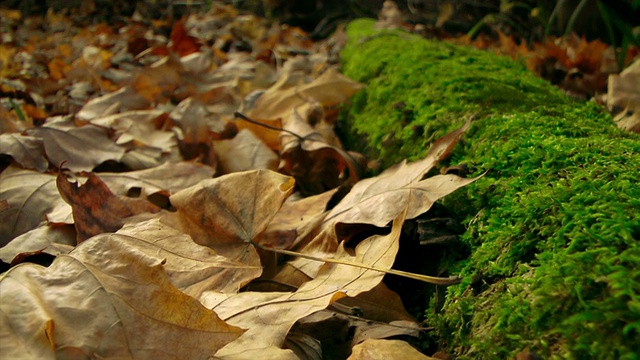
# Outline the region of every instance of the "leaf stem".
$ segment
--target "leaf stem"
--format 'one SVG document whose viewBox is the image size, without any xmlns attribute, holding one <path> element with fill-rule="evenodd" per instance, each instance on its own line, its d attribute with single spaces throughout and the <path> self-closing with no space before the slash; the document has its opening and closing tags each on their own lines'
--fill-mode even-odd
<svg viewBox="0 0 640 360">
<path fill-rule="evenodd" d="M 292 251 L 267 247 L 252 241 L 250 242 L 255 246 L 263 250 L 291 256 L 296 256 L 311 260 L 356 267 L 399 276 L 425 282 L 432 284 L 446 286 L 457 284 L 461 282 L 461 278 L 457 276 L 443 277 L 438 277 L 418 274 L 392 269 L 385 269 L 360 263 L 334 259 L 315 257 Z"/>
</svg>

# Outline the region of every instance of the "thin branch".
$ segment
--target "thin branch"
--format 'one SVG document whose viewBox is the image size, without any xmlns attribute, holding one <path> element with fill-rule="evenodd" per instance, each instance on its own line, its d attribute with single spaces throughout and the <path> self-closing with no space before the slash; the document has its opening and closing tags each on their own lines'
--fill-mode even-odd
<svg viewBox="0 0 640 360">
<path fill-rule="evenodd" d="M 304 141 L 305 139 L 299 135 L 286 129 L 273 126 L 264 123 L 251 119 L 243 114 L 239 112 L 235 112 L 234 115 L 235 118 L 239 118 L 243 120 L 268 129 L 272 130 L 285 132 L 294 136 L 300 140 L 300 141 Z"/>
</svg>

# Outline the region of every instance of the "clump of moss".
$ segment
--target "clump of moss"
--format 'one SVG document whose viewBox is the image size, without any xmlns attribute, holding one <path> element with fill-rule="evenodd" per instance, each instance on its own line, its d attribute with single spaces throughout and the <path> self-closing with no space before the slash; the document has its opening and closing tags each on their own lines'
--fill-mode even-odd
<svg viewBox="0 0 640 360">
<path fill-rule="evenodd" d="M 404 32 L 373 29 L 373 20 L 352 21 L 347 31 L 350 40 L 342 54 L 344 73 L 368 87 L 356 94 L 342 121 L 347 142 L 387 166 L 404 158 L 417 159 L 424 155 L 432 140 L 460 126 L 469 115 L 477 120 L 453 154 L 450 163 L 465 163 L 478 173 L 489 169 L 487 176 L 446 198 L 444 203 L 465 220 L 469 227 L 462 239 L 473 249 L 469 259 L 441 265 L 465 277 L 462 284 L 449 288 L 444 305 L 432 300 L 425 310 L 427 321 L 437 328 L 437 342 L 446 350 L 474 358 L 508 358 L 527 348 L 545 357 L 634 359 L 640 352 L 640 175 L 640 137 L 619 131 L 605 112 L 596 104 L 575 102 L 513 60 L 473 49 L 420 38 Z"/>
</svg>

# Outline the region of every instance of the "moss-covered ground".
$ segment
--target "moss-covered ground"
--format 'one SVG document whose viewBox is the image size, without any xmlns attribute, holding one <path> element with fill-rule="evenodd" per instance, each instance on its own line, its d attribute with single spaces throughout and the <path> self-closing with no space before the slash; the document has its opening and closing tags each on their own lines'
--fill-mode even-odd
<svg viewBox="0 0 640 360">
<path fill-rule="evenodd" d="M 620 132 L 603 109 L 593 103 L 575 102 L 512 59 L 444 42 L 426 40 L 404 32 L 374 29 L 372 20 L 354 20 L 348 27 L 349 41 L 342 54 L 343 73 L 368 86 L 354 97 L 342 120 L 346 142 L 387 166 L 404 158 L 417 159 L 423 156 L 432 140 L 461 125 L 469 115 L 476 119 L 448 163 L 467 163 L 473 175 L 489 169 L 486 177 L 446 198 L 445 203 L 469 227 L 461 239 L 469 246 L 471 255 L 461 260 L 440 263 L 440 267 L 465 278 L 461 284 L 447 288 L 444 302 L 426 298 L 424 308 L 427 324 L 437 329 L 429 336 L 441 349 L 463 357 L 484 359 L 513 358 L 517 352 L 528 349 L 545 358 L 639 359 L 640 353 L 640 136 Z"/>
</svg>

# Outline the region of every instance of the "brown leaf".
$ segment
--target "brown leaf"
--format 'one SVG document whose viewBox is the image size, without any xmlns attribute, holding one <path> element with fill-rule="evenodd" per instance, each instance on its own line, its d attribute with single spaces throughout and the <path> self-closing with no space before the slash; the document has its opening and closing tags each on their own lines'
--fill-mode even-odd
<svg viewBox="0 0 640 360">
<path fill-rule="evenodd" d="M 119 230 L 117 234 L 126 235 L 120 240 L 130 248 L 160 260 L 165 259 L 164 268 L 171 283 L 187 295 L 197 298 L 205 291 L 211 290 L 227 293 L 237 293 L 242 286 L 259 276 L 262 270 L 261 266 L 249 265 L 234 261 L 217 254 L 210 248 L 196 244 L 187 234 L 164 224 L 156 218 L 140 222 L 134 221 L 128 223 Z"/>
<path fill-rule="evenodd" d="M 79 243 L 95 235 L 108 232 L 114 232 L 122 227 L 125 218 L 138 214 L 148 212 L 153 213 L 160 212 L 160 208 L 144 199 L 137 199 L 114 195 L 104 183 L 93 173 L 88 174 L 88 180 L 80 187 L 77 182 L 71 184 L 68 180 L 68 176 L 61 172 L 57 176 L 56 185 L 61 196 L 72 208 L 77 237 Z"/>
<path fill-rule="evenodd" d="M 281 159 L 280 171 L 294 177 L 301 191 L 305 195 L 319 194 L 330 189 L 336 188 L 348 181 L 355 183 L 365 171 L 361 162 L 352 154 L 345 151 L 338 147 L 331 145 L 304 120 L 296 108 L 294 108 L 284 128 L 289 131 L 281 134 Z M 310 109 L 306 106 L 302 111 Z"/>
<path fill-rule="evenodd" d="M 416 322 L 404 309 L 400 297 L 381 283 L 370 291 L 361 294 L 353 298 L 349 297 L 342 298 L 325 310 L 317 312 L 299 320 L 287 336 L 287 344 L 290 340 L 292 334 L 305 334 L 313 338 L 320 340 L 323 345 L 321 355 L 325 358 L 344 358 L 350 353 L 353 346 L 369 339 L 379 339 L 397 336 L 417 336 L 420 328 Z"/>
<path fill-rule="evenodd" d="M 175 134 L 165 129 L 160 130 L 159 127 L 165 124 L 164 118 L 168 116 L 164 111 L 156 110 L 140 110 L 136 111 L 130 111 L 94 119 L 90 121 L 91 124 L 115 130 L 117 137 L 116 143 L 120 145 L 132 143 L 137 147 L 153 147 L 165 152 L 169 152 L 172 147 L 176 146 L 176 141 Z"/>
<path fill-rule="evenodd" d="M 0 207 L 0 246 L 4 246 L 13 238 L 35 228 L 45 220 L 45 215 L 55 207 L 65 203 L 58 194 L 55 182 L 55 176 L 47 174 L 41 174 L 35 171 L 22 169 L 11 165 L 0 174 L 0 202 L 6 202 L 7 207 Z"/>
<path fill-rule="evenodd" d="M 170 38 L 172 42 L 169 49 L 175 52 L 180 56 L 188 55 L 192 53 L 197 52 L 200 46 L 198 43 L 198 39 L 192 36 L 188 35 L 187 30 L 183 22 L 181 21 L 176 21 L 174 23 Z"/>
<path fill-rule="evenodd" d="M 91 125 L 77 127 L 69 116 L 65 117 L 50 118 L 42 127 L 31 129 L 27 132 L 43 139 L 45 151 L 50 162 L 56 166 L 64 162 L 66 167 L 75 172 L 84 171 L 90 171 L 96 166 L 108 160 L 119 161 L 124 154 L 124 150 L 113 143 L 104 129 Z"/>
<path fill-rule="evenodd" d="M 151 67 L 146 67 L 137 73 L 130 86 L 135 93 L 143 98 L 150 103 L 166 103 L 171 99 L 182 100 L 190 95 L 192 91 L 189 91 L 190 85 L 183 82 L 182 75 L 183 68 L 178 60 L 170 56 L 164 59 L 160 62 Z"/>
<path fill-rule="evenodd" d="M 398 340 L 391 340 L 369 339 L 355 346 L 351 355 L 347 360 L 384 360 L 392 358 L 411 360 L 430 360 L 435 359 L 421 353 L 406 342 Z"/>
<path fill-rule="evenodd" d="M 249 118 L 264 119 L 283 119 L 289 116 L 291 110 L 308 102 L 308 99 L 314 99 L 319 102 L 322 106 L 327 107 L 333 106 L 342 103 L 364 86 L 340 74 L 335 68 L 331 68 L 309 84 L 297 86 L 282 90 L 283 82 L 287 79 L 281 80 L 264 93 L 257 101 L 255 105 L 247 114 Z"/>
<path fill-rule="evenodd" d="M 47 225 L 43 225 L 14 238 L 12 241 L 0 249 L 0 259 L 6 263 L 11 263 L 15 257 L 22 253 L 25 253 L 38 251 L 55 256 L 68 253 L 77 245 L 75 229 L 70 225 L 55 226 Z"/>
<path fill-rule="evenodd" d="M 229 126 L 227 121 L 217 114 L 209 111 L 205 104 L 194 98 L 188 98 L 179 103 L 170 114 L 171 119 L 176 122 L 183 132 L 183 140 L 188 143 L 207 143 L 212 140 L 217 140 L 226 138 L 230 138 L 233 136 L 228 136 L 226 132 Z"/>
<path fill-rule="evenodd" d="M 220 254 L 233 260 L 237 260 L 249 265 L 259 265 L 259 258 L 250 243 L 265 229 L 286 198 L 292 191 L 294 182 L 292 178 L 267 170 L 256 170 L 225 175 L 215 179 L 203 180 L 198 184 L 172 195 L 169 200 L 176 207 L 181 229 L 192 237 L 196 243 L 210 247 Z"/>
<path fill-rule="evenodd" d="M 616 121 L 619 128 L 635 132 L 640 133 L 640 89 L 637 84 L 640 84 L 640 60 L 637 60 L 618 75 L 610 75 L 608 79 L 608 84 L 607 105 L 610 110 L 618 112 L 614 119 Z"/>
<path fill-rule="evenodd" d="M 67 358 L 179 359 L 208 359 L 221 347 L 237 338 L 243 330 L 228 325 L 194 299 L 171 285 L 163 268 L 164 261 L 154 256 L 148 256 L 129 246 L 130 237 L 114 234 L 103 234 L 83 243 L 68 255 L 59 256 L 48 269 L 37 265 L 22 265 L 9 270 L 0 280 L 0 310 L 4 315 L 0 321 L 1 350 L 4 356 L 11 358 L 36 358 L 40 359 Z"/>
<path fill-rule="evenodd" d="M 214 309 L 219 316 L 230 324 L 249 329 L 240 338 L 219 351 L 216 356 L 232 356 L 249 359 L 257 357 L 264 359 L 277 359 L 291 356 L 291 352 L 280 349 L 289 330 L 296 321 L 326 307 L 345 296 L 356 296 L 375 287 L 381 280 L 385 273 L 352 266 L 326 263 L 316 278 L 304 284 L 295 293 L 258 293 L 246 292 L 231 296 L 206 291 L 200 299 L 206 306 Z M 341 244 L 333 259 L 343 260 L 388 269 L 392 266 L 397 251 L 405 213 L 401 213 L 394 221 L 391 232 L 385 236 L 377 235 L 364 240 L 357 246 L 353 255 Z"/>
<path fill-rule="evenodd" d="M 369 224 L 380 227 L 385 226 L 404 209 L 404 199 L 411 198 L 407 218 L 411 219 L 427 211 L 437 200 L 458 189 L 476 180 L 463 178 L 453 175 L 440 175 L 421 180 L 435 165 L 438 161 L 446 157 L 458 140 L 471 124 L 469 120 L 463 127 L 442 137 L 434 143 L 424 159 L 410 163 L 404 161 L 386 170 L 376 177 L 365 179 L 355 184 L 351 191 L 331 210 L 325 219 L 325 223 L 332 224 L 342 223 L 353 224 Z"/>
<path fill-rule="evenodd" d="M 159 166 L 148 169 L 136 171 L 131 171 L 123 173 L 112 173 L 104 172 L 96 174 L 111 190 L 114 194 L 121 195 L 126 195 L 132 188 L 140 188 L 144 194 L 148 195 L 159 193 L 168 196 L 196 184 L 202 180 L 212 178 L 215 173 L 214 169 L 206 165 L 187 162 L 170 163 L 168 162 Z"/>
<path fill-rule="evenodd" d="M 278 155 L 271 150 L 250 131 L 246 129 L 242 129 L 233 139 L 227 140 L 221 140 L 213 142 L 215 152 L 218 158 L 218 163 L 223 174 L 228 174 L 233 172 L 237 172 L 260 169 L 277 170 L 278 162 Z"/>
<path fill-rule="evenodd" d="M 75 116 L 80 120 L 87 121 L 93 119 L 131 110 L 145 109 L 150 105 L 149 101 L 135 91 L 130 86 L 125 86 L 118 90 L 93 99 L 87 102 L 79 111 Z"/>
<path fill-rule="evenodd" d="M 32 136 L 27 136 L 16 133 L 5 133 L 0 135 L 0 145 L 1 153 L 9 155 L 24 168 L 30 169 L 34 169 L 40 172 L 47 171 L 49 163 L 44 156 L 43 140 Z"/>
</svg>

